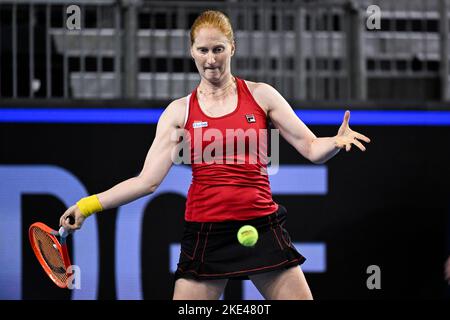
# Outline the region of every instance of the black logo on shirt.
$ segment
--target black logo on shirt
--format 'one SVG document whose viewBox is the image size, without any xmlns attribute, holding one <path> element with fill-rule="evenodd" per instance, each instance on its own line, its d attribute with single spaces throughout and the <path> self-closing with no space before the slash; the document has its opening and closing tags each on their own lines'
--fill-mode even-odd
<svg viewBox="0 0 450 320">
<path fill-rule="evenodd" d="M 255 116 L 252 114 L 247 114 L 246 117 L 248 123 L 255 123 L 256 121 Z"/>
</svg>

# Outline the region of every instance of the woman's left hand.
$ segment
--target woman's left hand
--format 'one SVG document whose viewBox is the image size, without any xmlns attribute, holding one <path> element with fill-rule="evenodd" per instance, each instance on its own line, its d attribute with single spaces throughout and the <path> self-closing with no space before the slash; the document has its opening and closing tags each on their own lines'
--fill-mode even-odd
<svg viewBox="0 0 450 320">
<path fill-rule="evenodd" d="M 336 140 L 336 146 L 341 149 L 345 148 L 347 152 L 350 151 L 352 144 L 356 145 L 361 151 L 365 151 L 366 149 L 362 143 L 358 140 L 361 140 L 367 143 L 370 143 L 370 139 L 362 134 L 354 131 L 349 127 L 350 111 L 346 110 L 343 121 L 338 131 L 338 134 L 335 136 Z"/>
</svg>

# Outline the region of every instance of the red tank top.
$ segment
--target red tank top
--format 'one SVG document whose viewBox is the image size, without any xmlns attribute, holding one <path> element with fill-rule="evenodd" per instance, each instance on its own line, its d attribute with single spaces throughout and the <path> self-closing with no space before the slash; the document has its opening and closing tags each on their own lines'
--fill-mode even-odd
<svg viewBox="0 0 450 320">
<path fill-rule="evenodd" d="M 236 78 L 238 102 L 234 111 L 221 117 L 209 117 L 200 108 L 195 90 L 190 94 L 188 112 L 185 128 L 189 133 L 189 141 L 192 171 L 193 178 L 187 196 L 185 216 L 185 221 L 208 222 L 217 222 L 231 220 L 246 220 L 260 217 L 273 213 L 278 209 L 278 205 L 273 201 L 267 171 L 267 139 L 269 135 L 267 128 L 266 114 L 253 98 L 244 80 Z"/>
</svg>

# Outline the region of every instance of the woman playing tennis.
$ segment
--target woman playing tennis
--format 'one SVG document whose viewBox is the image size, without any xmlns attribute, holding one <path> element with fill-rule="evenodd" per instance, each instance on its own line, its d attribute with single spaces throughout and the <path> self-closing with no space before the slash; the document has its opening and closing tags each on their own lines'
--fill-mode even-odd
<svg viewBox="0 0 450 320">
<path fill-rule="evenodd" d="M 271 85 L 248 81 L 231 75 L 231 60 L 235 52 L 233 31 L 229 20 L 223 13 L 216 11 L 205 11 L 195 21 L 190 31 L 191 41 L 190 52 L 201 78 L 199 85 L 192 93 L 169 104 L 159 119 L 155 138 L 149 150 L 140 174 L 116 185 L 107 191 L 82 199 L 61 215 L 60 224 L 69 229 L 79 229 L 90 214 L 123 205 L 154 192 L 161 183 L 173 164 L 172 153 L 178 142 L 172 138 L 175 131 L 183 129 L 188 133 L 193 177 L 186 201 L 185 226 L 178 266 L 175 276 L 174 299 L 219 299 L 229 278 L 250 279 L 266 299 L 312 299 L 312 295 L 300 266 L 306 260 L 293 246 L 285 226 L 286 209 L 273 201 L 265 161 L 245 161 L 251 158 L 251 153 L 264 154 L 264 144 L 251 151 L 228 153 L 216 153 L 213 159 L 222 161 L 196 161 L 208 147 L 207 134 L 220 133 L 224 139 L 218 143 L 225 145 L 239 141 L 225 141 L 230 130 L 255 131 L 267 130 L 267 118 L 271 121 L 285 139 L 304 157 L 314 163 L 321 164 L 333 157 L 342 149 L 349 151 L 353 145 L 365 152 L 362 141 L 369 143 L 371 139 L 349 128 L 350 111 L 346 111 L 341 125 L 334 137 L 317 137 L 296 115 L 284 98 Z M 252 225 L 258 230 L 259 238 L 254 247 L 244 247 L 237 241 L 236 233 L 242 225 Z M 65 221 L 68 216 L 75 217 L 75 225 L 70 225 Z M 247 137 L 237 136 L 244 144 L 248 144 Z M 204 140 L 195 141 L 199 137 Z"/>
</svg>

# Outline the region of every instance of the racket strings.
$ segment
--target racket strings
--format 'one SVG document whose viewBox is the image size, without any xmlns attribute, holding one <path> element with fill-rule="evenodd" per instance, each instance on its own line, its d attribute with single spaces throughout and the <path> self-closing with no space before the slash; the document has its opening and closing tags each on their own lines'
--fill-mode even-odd
<svg viewBox="0 0 450 320">
<path fill-rule="evenodd" d="M 53 275 L 59 280 L 65 284 L 67 280 L 67 277 L 65 265 L 61 254 L 53 240 L 47 233 L 39 228 L 33 228 L 33 238 L 34 242 L 40 253 L 43 259 L 49 267 Z"/>
</svg>

